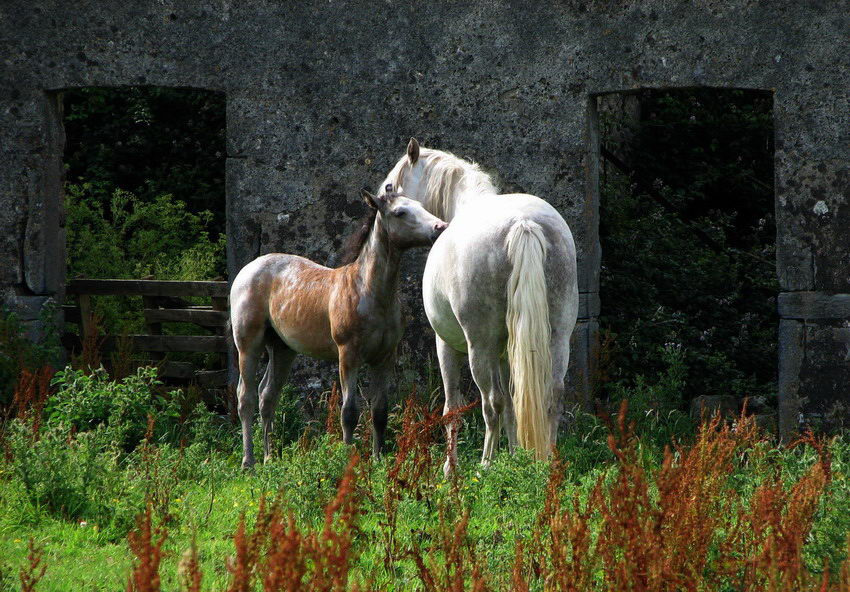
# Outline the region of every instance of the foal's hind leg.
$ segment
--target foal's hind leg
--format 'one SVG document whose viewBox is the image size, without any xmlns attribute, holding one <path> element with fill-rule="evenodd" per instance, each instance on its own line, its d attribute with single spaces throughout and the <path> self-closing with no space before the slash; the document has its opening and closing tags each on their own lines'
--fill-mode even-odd
<svg viewBox="0 0 850 592">
<path fill-rule="evenodd" d="M 257 370 L 262 349 L 262 340 L 260 336 L 253 339 L 237 339 L 236 342 L 239 354 L 239 369 L 240 375 L 237 389 L 238 403 L 238 412 L 241 422 L 243 441 L 243 454 L 242 467 L 247 469 L 254 465 L 252 433 L 252 425 L 257 409 Z"/>
<path fill-rule="evenodd" d="M 373 454 L 377 457 L 381 455 L 384 445 L 387 420 L 387 394 L 393 381 L 394 356 L 390 356 L 387 360 L 370 368 L 369 399 L 372 417 L 373 431 Z"/>
<path fill-rule="evenodd" d="M 284 344 L 276 335 L 267 337 L 268 365 L 260 386 L 259 406 L 263 429 L 264 462 L 268 462 L 271 457 L 270 436 L 273 426 L 273 419 L 280 395 L 280 390 L 287 377 L 296 353 Z"/>
<path fill-rule="evenodd" d="M 357 373 L 361 363 L 355 347 L 350 346 L 339 346 L 339 372 L 342 395 L 341 422 L 343 433 L 343 439 L 346 444 L 352 444 L 355 430 L 359 417 L 357 406 Z"/>
</svg>

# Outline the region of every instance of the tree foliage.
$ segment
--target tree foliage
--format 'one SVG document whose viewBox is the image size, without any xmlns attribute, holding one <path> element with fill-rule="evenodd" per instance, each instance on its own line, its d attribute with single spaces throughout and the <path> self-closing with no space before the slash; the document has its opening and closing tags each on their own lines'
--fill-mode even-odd
<svg viewBox="0 0 850 592">
<path fill-rule="evenodd" d="M 154 87 L 132 87 L 128 88 L 94 88 L 66 91 L 64 97 L 66 144 L 65 158 L 67 182 L 75 185 L 89 184 L 98 190 L 90 195 L 106 207 L 116 189 L 133 193 L 143 202 L 155 201 L 160 195 L 168 194 L 187 205 L 188 210 L 194 212 L 211 211 L 211 229 L 213 236 L 224 232 L 225 212 L 224 204 L 225 146 L 225 99 L 223 93 L 185 89 Z"/>
</svg>

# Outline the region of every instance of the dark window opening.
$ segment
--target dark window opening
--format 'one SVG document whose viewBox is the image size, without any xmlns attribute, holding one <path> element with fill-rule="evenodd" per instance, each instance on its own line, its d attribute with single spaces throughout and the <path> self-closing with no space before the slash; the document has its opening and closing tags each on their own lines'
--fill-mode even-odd
<svg viewBox="0 0 850 592">
<path fill-rule="evenodd" d="M 776 391 L 778 318 L 776 310 L 775 223 L 774 213 L 772 93 L 748 90 L 685 89 L 606 94 L 595 98 L 599 124 L 600 239 L 602 251 L 600 282 L 604 392 L 615 397 L 620 386 L 661 385 L 656 391 L 681 408 L 700 394 L 756 398 L 758 403 L 771 404 Z"/>
</svg>

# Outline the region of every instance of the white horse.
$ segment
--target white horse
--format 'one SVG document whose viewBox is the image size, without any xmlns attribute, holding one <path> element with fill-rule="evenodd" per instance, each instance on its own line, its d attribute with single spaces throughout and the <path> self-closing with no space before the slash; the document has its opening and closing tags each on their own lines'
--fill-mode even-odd
<svg viewBox="0 0 850 592">
<path fill-rule="evenodd" d="M 491 178 L 476 165 L 445 152 L 422 148 L 411 138 L 406 155 L 399 160 L 382 185 L 402 185 L 406 196 L 421 202 L 429 212 L 450 223 L 429 253 L 423 279 L 424 308 L 434 332 L 445 393 L 444 415 L 461 405 L 459 386 L 461 359 L 467 354 L 473 378 L 480 390 L 486 429 L 482 463 L 486 466 L 493 460 L 503 424 L 511 451 L 517 443 L 534 451 L 537 458 L 547 458 L 554 444 L 564 396 L 570 337 L 576 322 L 578 307 L 576 252 L 572 233 L 561 215 L 548 202 L 529 194 L 499 194 Z M 448 447 L 445 471 L 450 472 L 456 463 L 457 420 L 447 425 Z"/>
</svg>

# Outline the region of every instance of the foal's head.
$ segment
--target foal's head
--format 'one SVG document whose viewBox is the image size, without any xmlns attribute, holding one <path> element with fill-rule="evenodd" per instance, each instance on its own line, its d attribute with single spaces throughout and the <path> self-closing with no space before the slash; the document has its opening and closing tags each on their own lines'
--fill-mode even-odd
<svg viewBox="0 0 850 592">
<path fill-rule="evenodd" d="M 364 190 L 363 197 L 367 204 L 377 212 L 375 224 L 380 224 L 387 235 L 391 243 L 400 249 L 405 249 L 418 246 L 430 246 L 446 228 L 447 224 L 424 209 L 420 203 L 403 195 L 388 184 L 382 194 L 377 197 Z"/>
</svg>

